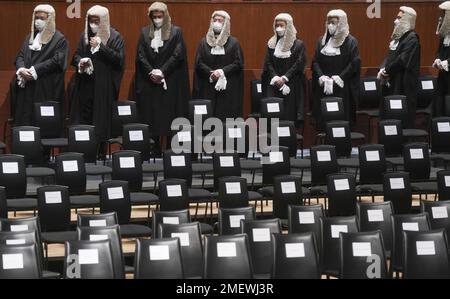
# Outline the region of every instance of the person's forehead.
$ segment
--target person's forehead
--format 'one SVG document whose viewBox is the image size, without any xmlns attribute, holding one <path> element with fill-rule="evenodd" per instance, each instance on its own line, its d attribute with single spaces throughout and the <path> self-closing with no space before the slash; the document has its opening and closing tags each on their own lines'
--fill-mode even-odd
<svg viewBox="0 0 450 299">
<path fill-rule="evenodd" d="M 215 14 L 214 19 L 219 20 L 225 20 L 225 17 L 224 17 L 220 15 L 216 15 Z"/>
<path fill-rule="evenodd" d="M 45 12 L 41 11 L 37 11 L 35 14 L 37 16 L 41 16 L 39 17 L 45 16 L 46 17 L 49 15 Z"/>
<path fill-rule="evenodd" d="M 164 12 L 162 11 L 155 10 L 151 12 L 152 14 L 153 15 L 160 16 L 164 14 Z"/>
</svg>

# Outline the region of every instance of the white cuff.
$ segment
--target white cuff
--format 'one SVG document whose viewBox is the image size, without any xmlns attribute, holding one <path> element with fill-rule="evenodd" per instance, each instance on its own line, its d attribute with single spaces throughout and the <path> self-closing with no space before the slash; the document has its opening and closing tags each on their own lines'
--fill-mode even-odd
<svg viewBox="0 0 450 299">
<path fill-rule="evenodd" d="M 161 70 L 157 69 L 153 69 L 151 73 L 151 74 L 165 78 L 164 77 L 164 75 Z"/>
<path fill-rule="evenodd" d="M 97 36 L 95 37 L 94 37 L 98 42 L 98 43 L 97 47 L 93 48 L 91 46 L 91 53 L 94 54 L 99 51 L 101 43 L 101 38 Z"/>
<path fill-rule="evenodd" d="M 274 76 L 271 80 L 270 84 L 271 86 L 275 85 L 275 84 L 279 79 L 280 81 L 280 77 L 278 76 Z"/>
<path fill-rule="evenodd" d="M 24 69 L 26 68 L 22 67 L 18 69 L 16 73 L 17 76 L 19 76 L 19 75 L 22 70 L 26 70 Z"/>
<path fill-rule="evenodd" d="M 227 80 L 225 76 L 221 76 L 217 81 L 216 86 L 215 84 L 215 89 L 218 91 L 226 90 L 227 84 Z"/>
<path fill-rule="evenodd" d="M 333 93 L 333 87 L 334 81 L 331 79 L 326 79 L 324 83 L 324 93 L 327 95 L 332 95 Z"/>
<path fill-rule="evenodd" d="M 285 96 L 289 94 L 291 90 L 290 89 L 288 85 L 286 84 L 285 84 L 281 87 L 280 91 L 281 91 L 284 96 L 285 94 Z"/>
<path fill-rule="evenodd" d="M 285 82 L 289 82 L 289 79 L 284 75 L 280 78 L 284 79 Z"/>
<path fill-rule="evenodd" d="M 319 80 L 319 85 L 322 86 L 323 86 L 326 81 L 329 80 L 329 77 L 324 75 L 320 77 Z"/>
<path fill-rule="evenodd" d="M 448 60 L 443 60 L 445 61 L 441 61 L 441 65 L 443 69 L 447 72 L 449 72 L 449 67 Z"/>
<path fill-rule="evenodd" d="M 337 85 L 341 88 L 345 87 L 344 86 L 344 82 L 340 77 L 340 76 L 335 75 L 337 76 L 332 76 L 332 78 Z"/>
<path fill-rule="evenodd" d="M 382 79 L 382 75 L 385 75 L 386 74 L 385 69 L 386 68 L 382 68 L 382 70 L 381 68 L 377 75 L 377 79 L 380 79 L 378 80 Z"/>
<path fill-rule="evenodd" d="M 93 63 L 92 62 L 91 58 L 82 58 L 79 63 L 78 66 L 78 71 L 80 74 L 85 73 L 88 75 L 92 75 L 94 71 Z M 83 62 L 88 64 L 88 66 L 82 69 L 81 67 L 81 63 Z"/>
<path fill-rule="evenodd" d="M 30 71 L 32 75 L 34 80 L 37 80 L 38 78 L 37 72 L 36 71 L 33 65 L 30 69 Z"/>
</svg>

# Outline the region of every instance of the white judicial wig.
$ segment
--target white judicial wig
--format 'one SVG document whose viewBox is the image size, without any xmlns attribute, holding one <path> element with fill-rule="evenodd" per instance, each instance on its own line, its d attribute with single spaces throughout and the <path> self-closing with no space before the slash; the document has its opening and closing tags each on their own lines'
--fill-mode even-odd
<svg viewBox="0 0 450 299">
<path fill-rule="evenodd" d="M 291 49 L 297 37 L 297 31 L 294 25 L 292 15 L 285 13 L 279 13 L 275 18 L 273 24 L 274 35 L 269 39 L 268 44 L 269 49 L 275 49 L 274 56 L 278 58 L 289 58 L 291 55 Z M 286 31 L 283 37 L 278 40 L 278 36 L 276 30 L 276 21 L 282 21 L 286 22 Z"/>
<path fill-rule="evenodd" d="M 328 42 L 332 48 L 337 48 L 341 47 L 347 37 L 350 33 L 347 14 L 343 10 L 339 9 L 335 9 L 328 12 L 327 16 L 327 20 L 325 22 L 325 32 L 322 39 L 322 46 L 325 46 L 327 42 L 328 30 L 328 18 L 337 17 L 339 20 L 335 34 L 330 38 Z"/>
<path fill-rule="evenodd" d="M 31 34 L 29 40 L 29 44 L 32 45 L 34 41 L 35 35 L 35 14 L 38 12 L 42 12 L 47 13 L 48 17 L 46 24 L 40 35 L 40 44 L 46 44 L 50 42 L 54 35 L 56 30 L 56 23 L 55 25 L 56 14 L 55 10 L 51 5 L 45 4 L 40 4 L 42 5 L 37 5 L 34 9 L 32 17 L 31 30 Z"/>
<path fill-rule="evenodd" d="M 227 42 L 230 35 L 231 27 L 231 17 L 226 11 L 220 10 L 218 11 L 214 11 L 211 17 L 209 29 L 206 35 L 206 41 L 212 49 L 211 53 L 214 54 L 213 52 L 224 54 L 224 46 Z M 214 17 L 217 16 L 221 16 L 225 19 L 221 33 L 216 37 L 213 29 Z"/>
<path fill-rule="evenodd" d="M 164 15 L 163 20 L 163 24 L 161 28 L 161 41 L 165 41 L 169 40 L 171 34 L 172 26 L 171 19 L 168 8 L 166 4 L 161 2 L 155 2 L 151 4 L 151 5 L 148 9 L 148 15 L 150 19 L 151 23 L 149 27 L 149 36 L 151 40 L 154 39 L 155 35 L 155 31 L 156 29 L 151 19 L 151 15 L 153 11 L 158 11 L 163 12 Z"/>
<path fill-rule="evenodd" d="M 439 5 L 440 9 L 445 11 L 445 14 L 442 20 L 439 25 L 440 26 L 437 31 L 436 34 L 440 36 L 441 37 L 446 39 L 444 42 L 445 45 L 448 46 L 450 45 L 450 1 L 446 1 Z"/>
<path fill-rule="evenodd" d="M 393 40 L 398 40 L 407 32 L 415 29 L 417 14 L 417 13 L 413 8 L 405 6 L 401 6 L 399 11 L 403 12 L 399 25 L 394 28 L 391 38 Z"/>
<path fill-rule="evenodd" d="M 89 42 L 88 34 L 89 30 L 89 16 L 96 16 L 100 18 L 100 22 L 98 30 L 96 36 L 100 38 L 102 44 L 106 45 L 110 37 L 110 21 L 109 10 L 105 7 L 99 5 L 95 5 L 88 10 L 86 15 L 85 26 L 85 41 L 87 45 Z"/>
</svg>

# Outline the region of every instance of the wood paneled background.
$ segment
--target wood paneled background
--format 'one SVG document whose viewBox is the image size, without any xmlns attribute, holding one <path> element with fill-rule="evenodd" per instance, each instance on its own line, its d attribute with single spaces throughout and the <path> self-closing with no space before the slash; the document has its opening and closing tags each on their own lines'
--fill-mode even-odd
<svg viewBox="0 0 450 299">
<path fill-rule="evenodd" d="M 272 35 L 272 24 L 274 16 L 281 12 L 287 12 L 292 15 L 300 37 L 305 42 L 308 52 L 308 68 L 318 37 L 324 33 L 325 27 L 324 23 L 326 12 L 337 7 L 343 9 L 348 13 L 351 33 L 358 39 L 364 73 L 368 72 L 373 73 L 381 62 L 386 53 L 394 19 L 401 5 L 410 5 L 418 11 L 417 31 L 421 38 L 422 50 L 421 64 L 424 73 L 430 72 L 430 66 L 433 62 L 438 40 L 435 32 L 438 13 L 438 5 L 441 1 L 381 1 L 381 19 L 369 19 L 366 14 L 366 9 L 371 4 L 364 1 L 238 1 L 217 1 L 170 1 L 168 4 L 173 23 L 181 27 L 184 33 L 188 51 L 189 66 L 192 70 L 195 52 L 199 41 L 206 33 L 212 11 L 220 9 L 226 10 L 230 13 L 232 34 L 238 38 L 242 45 L 245 57 L 245 97 L 244 112 L 250 113 L 249 82 L 260 76 L 268 38 Z M 126 39 L 126 70 L 121 90 L 120 99 L 126 99 L 134 71 L 135 48 L 141 28 L 149 23 L 146 10 L 152 1 L 137 0 L 95 1 L 81 0 L 81 19 L 69 19 L 66 15 L 66 10 L 69 5 L 65 0 L 47 1 L 55 7 L 57 15 L 57 27 L 68 38 L 71 52 L 69 60 L 75 49 L 84 26 L 84 16 L 88 8 L 96 4 L 106 5 L 110 10 L 112 26 L 118 29 Z M 32 10 L 40 1 L 0 1 L 0 123 L 9 115 L 9 104 L 6 100 L 9 83 L 14 74 L 13 62 L 23 40 L 30 29 Z M 74 70 L 71 66 L 66 76 L 68 81 Z"/>
</svg>

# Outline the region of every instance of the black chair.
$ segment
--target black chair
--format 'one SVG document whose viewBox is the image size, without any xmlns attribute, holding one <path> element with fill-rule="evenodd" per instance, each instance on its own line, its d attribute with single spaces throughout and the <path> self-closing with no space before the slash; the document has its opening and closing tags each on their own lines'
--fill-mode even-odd
<svg viewBox="0 0 450 299">
<path fill-rule="evenodd" d="M 431 124 L 431 151 L 432 149 L 431 159 L 438 160 L 442 160 L 446 165 L 450 159 L 450 117 L 438 117 L 432 119 Z"/>
<path fill-rule="evenodd" d="M 110 279 L 119 278 L 115 272 L 110 242 L 109 240 L 103 240 L 99 241 L 69 241 L 65 243 L 64 274 L 66 279 Z"/>
<path fill-rule="evenodd" d="M 289 150 L 289 156 L 294 158 L 297 156 L 298 144 L 300 142 L 300 148 L 303 152 L 303 135 L 298 134 L 295 126 L 295 122 L 292 121 L 280 120 L 277 127 L 276 126 L 276 131 L 272 131 L 270 136 L 276 138 L 278 141 L 278 145 L 287 147 Z"/>
<path fill-rule="evenodd" d="M 122 150 L 130 150 L 140 152 L 141 156 L 141 161 L 146 161 L 150 160 L 151 156 L 151 150 L 150 135 L 149 126 L 145 124 L 139 124 L 134 123 L 128 124 L 123 125 L 122 142 Z"/>
<path fill-rule="evenodd" d="M 134 275 L 135 279 L 183 279 L 184 275 L 179 238 L 166 238 L 162 239 L 156 239 L 148 240 L 140 239 L 136 240 L 135 261 L 135 271 Z"/>
<path fill-rule="evenodd" d="M 0 253 L 1 257 L 0 268 L 0 279 L 38 279 L 42 278 L 41 269 L 35 244 L 23 244 L 19 245 L 0 245 Z"/>
<path fill-rule="evenodd" d="M 421 212 L 423 213 L 427 212 L 429 216 L 430 226 L 431 230 L 441 229 L 445 229 L 448 238 L 450 235 L 450 220 L 449 216 L 450 210 L 450 201 L 421 201 Z"/>
<path fill-rule="evenodd" d="M 355 177 L 353 174 L 344 173 L 332 174 L 328 175 L 327 179 L 328 195 L 328 217 L 337 216 L 350 216 L 355 215 L 356 203 L 357 202 L 355 184 Z"/>
<path fill-rule="evenodd" d="M 111 213 L 93 214 L 78 214 L 77 217 L 77 227 L 100 227 L 113 226 L 120 223 L 119 222 L 116 212 L 109 212 Z"/>
<path fill-rule="evenodd" d="M 279 219 L 266 219 L 262 220 L 245 220 L 242 222 L 241 231 L 243 234 L 247 234 L 248 238 L 249 238 L 250 250 L 253 268 L 253 273 L 255 278 L 270 278 L 270 274 L 273 266 L 271 261 L 273 261 L 272 243 L 271 234 L 281 234 L 281 223 Z"/>
<path fill-rule="evenodd" d="M 250 206 L 250 207 L 228 209 L 224 208 L 219 208 L 218 217 L 218 227 L 219 235 L 228 235 L 239 234 L 241 231 L 241 220 L 255 220 L 255 208 Z"/>
<path fill-rule="evenodd" d="M 342 98 L 336 97 L 327 97 L 320 99 L 320 113 L 321 113 L 319 121 L 318 128 L 317 129 L 321 132 L 325 132 L 326 123 L 331 121 L 346 120 L 346 113 L 343 102 Z"/>
<path fill-rule="evenodd" d="M 111 122 L 111 134 L 112 138 L 108 142 L 110 145 L 116 143 L 122 144 L 122 141 L 123 125 L 131 123 L 137 123 L 139 119 L 137 109 L 136 103 L 132 101 L 118 101 L 113 103 L 112 109 Z M 111 151 L 111 147 L 109 150 Z"/>
<path fill-rule="evenodd" d="M 125 264 L 122 249 L 122 244 L 120 230 L 119 225 L 113 225 L 115 226 L 101 227 L 78 227 L 77 230 L 78 240 L 85 241 L 96 241 L 109 240 L 111 248 L 112 259 L 115 276 L 120 279 L 125 279 Z"/>
<path fill-rule="evenodd" d="M 60 103 L 55 101 L 46 101 L 42 102 L 38 102 L 34 103 L 34 122 L 36 126 L 40 128 L 42 146 L 47 147 L 52 149 L 57 148 L 62 148 L 67 147 L 68 143 L 68 139 L 64 137 L 63 130 L 64 124 L 62 108 Z"/>
<path fill-rule="evenodd" d="M 408 173 L 402 172 L 395 172 L 393 173 L 388 173 L 384 174 L 383 185 L 384 197 L 384 201 L 390 201 L 393 203 L 394 213 L 397 214 L 406 214 L 411 212 L 412 204 L 412 193 L 410 181 Z"/>
<path fill-rule="evenodd" d="M 322 233 L 321 231 L 320 218 L 324 216 L 323 208 L 322 205 L 288 205 L 288 230 L 289 234 L 313 232 L 317 246 L 318 251 L 320 251 L 322 247 L 321 246 Z"/>
<path fill-rule="evenodd" d="M 357 187 L 357 191 L 360 195 L 364 194 L 368 194 L 372 196 L 372 201 L 375 200 L 374 196 L 377 195 L 382 194 L 383 190 L 382 184 L 383 180 L 383 175 L 387 169 L 386 156 L 385 158 L 384 146 L 380 144 L 366 144 L 359 147 L 359 184 Z"/>
<path fill-rule="evenodd" d="M 274 189 L 273 202 L 273 217 L 283 219 L 288 219 L 289 212 L 288 209 L 289 205 L 303 205 L 303 192 L 302 182 L 301 178 L 297 176 L 285 175 L 282 175 L 274 177 L 273 182 Z"/>
<path fill-rule="evenodd" d="M 246 234 L 237 234 L 239 235 L 225 236 L 205 236 L 205 243 L 204 265 L 203 278 L 205 279 L 251 279 L 253 276 L 252 263 L 250 254 L 248 238 Z"/>
<path fill-rule="evenodd" d="M 250 82 L 251 86 L 251 107 L 252 115 L 249 116 L 259 116 L 261 99 L 262 99 L 263 95 L 263 89 L 262 85 L 261 80 L 255 79 L 257 80 L 253 80 Z"/>
<path fill-rule="evenodd" d="M 327 176 L 330 174 L 338 173 L 339 171 L 335 149 L 335 147 L 331 145 L 320 145 L 311 147 L 311 186 L 310 190 L 311 196 L 316 196 L 318 197 L 327 193 Z"/>
<path fill-rule="evenodd" d="M 450 170 L 442 170 L 437 172 L 437 176 L 438 194 L 438 200 L 441 201 L 445 201 L 450 200 Z"/>
<path fill-rule="evenodd" d="M 160 210 L 165 211 L 171 211 L 187 209 L 189 208 L 188 195 L 188 191 L 186 181 L 181 179 L 166 179 L 159 182 Z"/>
<path fill-rule="evenodd" d="M 221 208 L 234 208 L 247 207 L 249 204 L 249 198 L 246 178 L 238 177 L 223 177 L 219 179 L 218 194 L 218 200 Z"/>
<path fill-rule="evenodd" d="M 368 203 L 358 202 L 356 206 L 356 213 L 359 226 L 359 231 L 364 232 L 370 232 L 379 230 L 382 234 L 386 257 L 390 257 L 392 249 L 392 237 L 393 239 L 392 223 L 393 207 L 392 202 L 382 202 Z"/>
<path fill-rule="evenodd" d="M 369 143 L 371 139 L 371 119 L 379 117 L 379 110 L 380 104 L 382 100 L 382 90 L 380 86 L 379 81 L 376 77 L 365 77 L 360 79 L 359 98 L 358 97 L 357 110 L 356 115 L 363 115 L 367 116 L 368 121 L 367 125 L 368 137 Z"/>
<path fill-rule="evenodd" d="M 335 147 L 336 155 L 339 157 L 348 157 L 351 155 L 352 147 L 352 142 L 350 132 L 350 126 L 348 121 L 331 121 L 326 123 L 326 127 L 325 144 L 330 145 L 334 145 Z"/>
<path fill-rule="evenodd" d="M 321 251 L 322 273 L 331 276 L 338 277 L 340 270 L 340 237 L 341 233 L 353 233 L 358 232 L 357 220 L 355 216 L 351 216 L 349 217 L 335 217 L 321 218 L 320 220 L 322 235 L 322 239 L 321 243 L 322 249 Z"/>
<path fill-rule="evenodd" d="M 391 257 L 391 263 L 390 270 L 392 274 L 395 272 L 403 272 L 404 268 L 404 263 L 403 265 L 404 257 L 404 250 L 403 246 L 404 242 L 404 238 L 403 231 L 430 231 L 430 226 L 428 216 L 428 214 L 424 213 L 419 214 L 412 214 L 394 215 L 392 216 L 393 232 L 393 247 Z"/>
<path fill-rule="evenodd" d="M 181 209 L 183 210 L 159 211 L 153 211 L 152 218 L 152 229 L 154 233 L 153 238 L 159 238 L 160 236 L 159 230 L 159 226 L 163 224 L 172 224 L 176 225 L 190 223 L 191 221 L 191 217 L 188 209 Z"/>
<path fill-rule="evenodd" d="M 435 181 L 431 179 L 430 175 L 431 171 L 431 167 L 428 143 L 410 143 L 405 145 L 404 146 L 404 170 L 410 174 L 411 186 L 412 190 L 420 194 L 437 194 L 438 189 Z"/>
<path fill-rule="evenodd" d="M 320 265 L 317 247 L 314 234 L 310 232 L 299 234 L 290 234 L 286 235 L 280 234 L 272 234 L 274 263 L 273 261 L 272 279 L 319 279 L 321 275 L 320 269 Z"/>
<path fill-rule="evenodd" d="M 432 76 L 421 76 L 419 79 L 420 82 L 418 91 L 417 100 L 417 107 L 416 114 L 423 114 L 428 117 L 432 116 L 434 102 L 437 95 L 437 78 Z"/>
<path fill-rule="evenodd" d="M 382 120 L 379 122 L 378 133 L 378 142 L 384 146 L 386 156 L 399 156 L 402 154 L 403 150 L 404 137 L 403 136 L 403 127 L 400 120 L 390 119 L 392 120 Z"/>
<path fill-rule="evenodd" d="M 159 224 L 159 235 L 163 238 L 180 238 L 181 253 L 185 278 L 191 278 L 198 279 L 202 277 L 203 250 L 201 232 L 200 224 L 196 222 L 191 223 L 175 224 Z"/>
<path fill-rule="evenodd" d="M 339 277 L 342 279 L 385 279 L 389 277 L 387 263 L 382 235 L 380 231 L 373 232 L 346 233 L 340 235 L 340 270 Z M 371 269 L 370 264 L 375 264 L 374 269 Z"/>
<path fill-rule="evenodd" d="M 450 262 L 448 250 L 449 250 L 448 244 L 447 235 L 443 229 L 424 232 L 403 232 L 403 246 L 404 266 L 403 279 L 446 279 L 450 278 Z"/>
<path fill-rule="evenodd" d="M 201 117 L 202 121 L 202 122 L 209 118 L 213 116 L 213 109 L 211 100 L 205 99 L 192 99 L 194 100 L 190 100 L 188 104 L 189 108 L 189 120 L 191 124 L 194 124 L 194 121 L 195 117 Z"/>
<path fill-rule="evenodd" d="M 268 97 L 266 98 L 262 98 L 260 104 L 260 117 L 263 118 L 271 119 L 273 118 L 277 118 L 281 120 L 285 120 L 286 118 L 286 114 L 284 104 L 284 99 L 275 97 Z"/>
<path fill-rule="evenodd" d="M 6 194 L 6 188 L 2 186 L 0 186 L 0 218 L 8 218 L 8 210 Z"/>
</svg>

